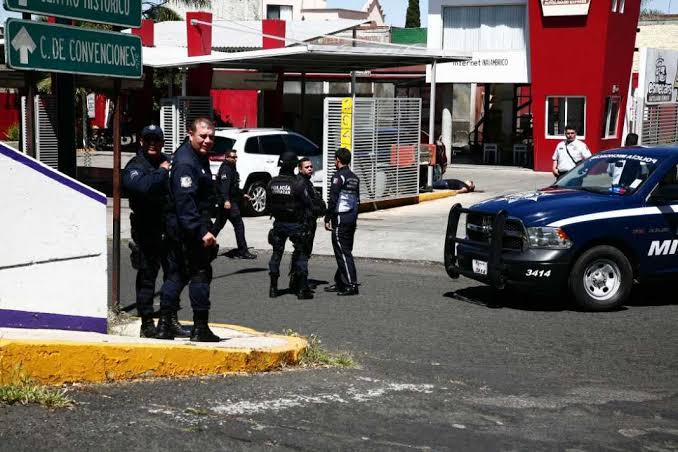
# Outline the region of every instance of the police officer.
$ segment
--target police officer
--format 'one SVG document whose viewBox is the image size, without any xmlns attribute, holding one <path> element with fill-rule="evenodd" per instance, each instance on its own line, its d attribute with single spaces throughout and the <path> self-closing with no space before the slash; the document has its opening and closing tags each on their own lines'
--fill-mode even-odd
<svg viewBox="0 0 678 452">
<path fill-rule="evenodd" d="M 295 152 L 287 151 L 281 155 L 280 162 L 281 167 L 279 175 L 273 178 L 267 188 L 267 198 L 270 204 L 270 211 L 275 220 L 268 237 L 269 242 L 272 246 L 273 251 L 269 264 L 270 286 L 269 295 L 272 299 L 278 295 L 278 287 L 279 269 L 286 241 L 289 237 L 297 254 L 292 263 L 293 272 L 296 276 L 296 282 L 295 286 L 298 299 L 312 299 L 313 295 L 307 284 L 308 269 L 307 265 L 308 261 L 307 240 L 304 222 L 304 212 L 312 207 L 311 197 L 303 183 L 295 177 L 294 170 L 297 163 L 297 158 Z"/>
<path fill-rule="evenodd" d="M 152 338 L 156 336 L 156 330 L 153 319 L 153 302 L 156 278 L 162 265 L 164 278 L 167 274 L 166 261 L 166 252 L 164 242 L 164 211 L 167 199 L 167 189 L 170 163 L 161 151 L 164 144 L 164 137 L 162 129 L 155 125 L 149 125 L 142 130 L 139 149 L 135 157 L 130 160 L 123 171 L 122 184 L 128 194 L 131 211 L 130 216 L 131 231 L 133 242 L 130 242 L 132 266 L 137 270 L 136 281 L 136 301 L 137 311 L 142 320 L 140 337 Z M 170 326 L 176 336 L 187 337 L 174 314 Z"/>
<path fill-rule="evenodd" d="M 234 229 L 238 249 L 236 256 L 243 259 L 256 259 L 257 256 L 249 251 L 245 237 L 245 230 L 240 209 L 240 205 L 243 199 L 250 199 L 249 195 L 244 194 L 239 186 L 240 180 L 236 167 L 237 152 L 234 150 L 230 150 L 225 153 L 224 161 L 218 170 L 217 179 L 217 188 L 220 196 L 219 203 L 219 212 L 216 229 L 218 233 L 225 226 L 226 222 L 230 220 Z"/>
<path fill-rule="evenodd" d="M 313 172 L 313 164 L 309 158 L 304 157 L 299 160 L 297 179 L 305 188 L 311 199 L 311 207 L 306 209 L 304 213 L 304 225 L 306 236 L 306 245 L 304 249 L 308 253 L 309 260 L 312 253 L 317 224 L 317 219 L 325 215 L 327 209 L 324 201 L 313 185 L 311 179 Z M 293 270 L 293 266 L 291 266 L 290 273 L 290 288 L 296 289 L 297 278 Z M 296 248 L 292 255 L 292 262 L 296 261 L 299 257 L 299 252 Z"/>
<path fill-rule="evenodd" d="M 577 139 L 577 130 L 572 126 L 567 125 L 565 128 L 565 140 L 561 141 L 557 146 L 552 157 L 553 162 L 552 169 L 553 175 L 558 179 L 574 168 L 581 160 L 591 157 L 591 153 L 588 147 L 584 142 Z"/>
<path fill-rule="evenodd" d="M 332 244 L 338 267 L 334 278 L 335 284 L 325 288 L 325 292 L 336 292 L 341 296 L 351 296 L 359 293 L 356 271 L 352 251 L 357 220 L 360 197 L 359 187 L 360 183 L 359 179 L 348 167 L 351 161 L 351 152 L 344 148 L 339 148 L 335 155 L 335 165 L 337 170 L 332 179 L 330 190 L 327 213 L 325 217 L 325 229 L 332 232 Z"/>
<path fill-rule="evenodd" d="M 158 339 L 174 339 L 175 335 L 171 327 L 172 316 L 178 305 L 181 291 L 188 283 L 194 324 L 189 340 L 199 342 L 217 342 L 221 339 L 211 331 L 208 325 L 210 302 L 210 285 L 212 277 L 211 261 L 215 258 L 217 249 L 214 226 L 212 219 L 217 199 L 209 164 L 208 155 L 214 144 L 214 125 L 209 118 L 196 118 L 190 126 L 188 138 L 176 151 L 173 157 L 169 183 L 170 199 L 166 218 L 166 226 L 168 238 L 168 276 L 161 290 L 161 314 L 158 328 Z"/>
</svg>

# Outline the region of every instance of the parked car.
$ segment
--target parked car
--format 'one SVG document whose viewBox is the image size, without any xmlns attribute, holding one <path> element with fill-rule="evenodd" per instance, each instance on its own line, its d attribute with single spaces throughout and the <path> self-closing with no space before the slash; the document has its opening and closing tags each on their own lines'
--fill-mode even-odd
<svg viewBox="0 0 678 452">
<path fill-rule="evenodd" d="M 635 147 L 601 152 L 582 162 L 551 186 L 534 192 L 510 194 L 487 200 L 465 209 L 458 204 L 453 206 L 449 214 L 444 254 L 445 268 L 451 279 L 463 275 L 498 288 L 510 286 L 568 292 L 579 305 L 590 310 L 606 310 L 618 307 L 626 302 L 634 282 L 678 276 L 678 147 L 641 148 Z M 465 234 L 458 238 L 457 228 L 465 213 Z"/>
<path fill-rule="evenodd" d="M 302 135 L 295 132 L 282 129 L 256 128 L 248 129 L 226 128 L 217 128 L 214 147 L 209 157 L 211 170 L 215 177 L 227 151 L 234 149 L 238 154 L 237 169 L 239 173 L 241 187 L 253 200 L 243 206 L 246 213 L 252 215 L 263 215 L 267 210 L 266 187 L 271 178 L 277 176 L 279 172 L 278 164 L 280 155 L 287 150 L 293 151 L 300 157 L 309 157 L 314 165 L 314 173 L 312 181 L 316 189 L 322 190 L 324 177 L 322 150 L 314 143 Z"/>
</svg>

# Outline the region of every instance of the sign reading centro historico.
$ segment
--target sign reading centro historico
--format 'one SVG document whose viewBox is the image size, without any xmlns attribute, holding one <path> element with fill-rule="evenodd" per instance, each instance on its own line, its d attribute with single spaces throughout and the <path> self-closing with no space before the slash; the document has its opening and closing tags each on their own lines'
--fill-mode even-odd
<svg viewBox="0 0 678 452">
<path fill-rule="evenodd" d="M 141 39 L 135 35 L 60 25 L 12 19 L 8 19 L 5 30 L 6 63 L 12 68 L 22 70 L 35 70 L 129 78 L 140 78 L 142 74 L 142 66 Z"/>
<path fill-rule="evenodd" d="M 54 16 L 71 19 L 131 27 L 135 28 L 141 25 L 141 0 L 4 0 L 6 9 L 15 11 Z"/>
</svg>

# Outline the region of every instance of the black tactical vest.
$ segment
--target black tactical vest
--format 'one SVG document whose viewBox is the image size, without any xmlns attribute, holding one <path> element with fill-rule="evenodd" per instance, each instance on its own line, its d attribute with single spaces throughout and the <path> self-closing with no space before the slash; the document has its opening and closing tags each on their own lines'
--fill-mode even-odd
<svg viewBox="0 0 678 452">
<path fill-rule="evenodd" d="M 270 208 L 271 214 L 276 220 L 286 222 L 300 222 L 299 213 L 302 210 L 297 208 L 297 203 L 294 196 L 295 176 L 281 175 L 272 179 L 269 186 L 270 204 Z"/>
</svg>

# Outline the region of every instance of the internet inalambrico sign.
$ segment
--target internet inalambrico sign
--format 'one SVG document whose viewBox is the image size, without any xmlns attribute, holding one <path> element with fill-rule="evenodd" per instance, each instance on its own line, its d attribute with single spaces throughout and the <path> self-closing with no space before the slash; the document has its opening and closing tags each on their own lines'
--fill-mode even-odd
<svg viewBox="0 0 678 452">
<path fill-rule="evenodd" d="M 8 19 L 5 29 L 6 62 L 9 67 L 21 70 L 35 70 L 129 78 L 142 78 L 142 66 L 141 39 L 135 35 L 60 25 L 12 19 Z"/>
</svg>

